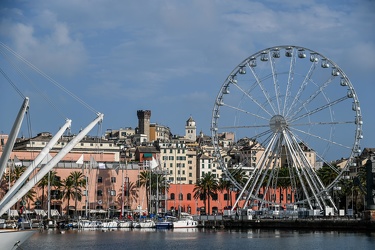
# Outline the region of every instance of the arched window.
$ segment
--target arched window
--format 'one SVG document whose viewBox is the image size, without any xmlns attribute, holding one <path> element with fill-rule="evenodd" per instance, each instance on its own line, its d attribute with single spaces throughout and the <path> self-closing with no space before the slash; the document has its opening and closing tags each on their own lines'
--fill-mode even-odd
<svg viewBox="0 0 375 250">
<path fill-rule="evenodd" d="M 191 193 L 188 193 L 187 196 L 187 200 L 191 200 Z"/>
<path fill-rule="evenodd" d="M 171 193 L 170 198 L 172 200 L 176 199 L 175 198 L 175 194 L 173 193 Z"/>
</svg>

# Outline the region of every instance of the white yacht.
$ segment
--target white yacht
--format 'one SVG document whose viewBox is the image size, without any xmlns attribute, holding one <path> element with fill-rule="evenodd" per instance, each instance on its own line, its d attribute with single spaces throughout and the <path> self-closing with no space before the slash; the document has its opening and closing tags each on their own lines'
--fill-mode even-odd
<svg viewBox="0 0 375 250">
<path fill-rule="evenodd" d="M 181 215 L 179 219 L 175 221 L 173 221 L 173 228 L 194 228 L 198 226 L 198 221 L 194 220 L 194 219 L 190 214 L 186 213 L 181 213 Z"/>
</svg>

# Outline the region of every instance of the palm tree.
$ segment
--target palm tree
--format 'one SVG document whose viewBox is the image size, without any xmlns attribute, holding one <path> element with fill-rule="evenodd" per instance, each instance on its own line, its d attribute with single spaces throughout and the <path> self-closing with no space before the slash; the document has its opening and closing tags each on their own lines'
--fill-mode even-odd
<svg viewBox="0 0 375 250">
<path fill-rule="evenodd" d="M 74 194 L 73 182 L 71 178 L 68 176 L 67 178 L 62 181 L 62 189 L 63 197 L 62 195 L 63 200 L 67 199 L 67 206 L 66 213 L 69 217 L 69 215 L 70 199 L 75 197 Z"/>
<path fill-rule="evenodd" d="M 82 200 L 82 192 L 81 187 L 84 187 L 86 184 L 86 180 L 81 172 L 77 171 L 74 171 L 65 179 L 62 182 L 63 195 L 63 199 L 67 199 L 68 200 L 67 207 L 67 214 L 69 215 L 70 198 L 75 200 L 75 216 L 77 213 L 77 202 Z"/>
<path fill-rule="evenodd" d="M 215 175 L 209 172 L 209 173 L 203 175 L 197 182 L 193 190 L 195 199 L 202 198 L 204 201 L 205 210 L 210 214 L 210 198 L 214 198 L 212 197 L 217 194 L 218 187 L 218 183 Z M 207 206 L 206 201 L 208 201 L 208 208 L 207 210 Z"/>
<path fill-rule="evenodd" d="M 151 177 L 150 179 L 151 174 L 150 171 L 144 171 L 140 173 L 139 178 L 137 181 L 137 187 L 145 187 L 146 191 L 146 200 L 149 201 L 150 182 Z M 150 211 L 150 204 L 151 203 L 147 202 L 148 206 L 148 211 Z"/>
<path fill-rule="evenodd" d="M 121 205 L 122 203 L 122 198 L 124 194 L 124 203 L 127 207 L 131 208 L 131 204 L 132 206 L 133 202 L 136 202 L 139 196 L 137 191 L 137 185 L 133 182 L 129 182 L 127 186 L 123 189 L 121 188 L 118 193 L 117 198 L 118 201 Z"/>
<path fill-rule="evenodd" d="M 229 180 L 221 178 L 220 177 L 218 184 L 218 191 L 222 192 L 226 192 L 227 196 L 227 206 L 229 206 L 229 202 L 232 202 L 231 197 L 231 190 L 232 184 Z"/>
<path fill-rule="evenodd" d="M 156 195 L 156 191 L 157 189 L 159 193 L 168 190 L 168 185 L 165 180 L 165 177 L 161 175 L 151 171 L 144 171 L 140 173 L 139 179 L 137 182 L 137 186 L 140 187 L 145 187 L 146 191 L 146 200 L 149 201 L 149 195 Z M 148 202 L 148 211 L 151 211 L 151 204 L 152 203 Z M 150 184 L 150 180 L 151 178 L 151 182 Z"/>
<path fill-rule="evenodd" d="M 75 215 L 77 215 L 77 203 L 82 200 L 82 192 L 81 188 L 86 186 L 86 179 L 82 172 L 78 171 L 73 171 L 75 172 L 71 172 L 69 176 L 71 178 L 73 182 L 75 205 Z"/>
<path fill-rule="evenodd" d="M 288 190 L 286 189 L 291 186 L 291 183 L 289 175 L 289 171 L 288 167 L 284 166 L 279 169 L 278 168 L 278 173 L 277 178 L 278 178 L 277 182 L 277 186 L 280 190 L 280 195 L 279 199 L 280 205 L 282 202 L 282 195 L 284 190 Z"/>
<path fill-rule="evenodd" d="M 37 186 L 42 189 L 41 202 L 41 206 L 44 207 L 44 200 L 45 194 L 44 196 L 45 187 L 49 186 L 48 185 L 49 180 L 50 178 L 50 186 L 53 186 L 58 188 L 59 189 L 61 184 L 60 179 L 57 175 L 57 172 L 55 171 L 51 171 L 50 173 L 46 175 L 38 182 Z"/>
<path fill-rule="evenodd" d="M 317 174 L 320 179 L 325 186 L 327 186 L 335 180 L 338 175 L 339 169 L 338 171 L 337 166 L 329 167 L 331 166 L 325 165 L 323 167 L 318 170 L 317 169 Z"/>
</svg>

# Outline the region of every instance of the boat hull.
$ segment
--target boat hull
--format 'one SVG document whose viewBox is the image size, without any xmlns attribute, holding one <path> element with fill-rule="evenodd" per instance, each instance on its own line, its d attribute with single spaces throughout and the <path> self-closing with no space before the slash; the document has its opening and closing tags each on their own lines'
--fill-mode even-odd
<svg viewBox="0 0 375 250">
<path fill-rule="evenodd" d="M 162 222 L 157 222 L 155 225 L 156 229 L 172 229 L 173 227 L 173 222 L 164 221 Z"/>
<path fill-rule="evenodd" d="M 173 224 L 173 228 L 196 228 L 198 226 L 198 222 L 194 220 L 186 219 L 187 220 L 182 220 L 174 221 Z"/>
<path fill-rule="evenodd" d="M 0 235 L 1 249 L 5 250 L 16 249 L 27 240 L 35 233 L 38 231 L 36 230 L 18 230 L 20 231 L 14 230 L 0 230 Z"/>
</svg>

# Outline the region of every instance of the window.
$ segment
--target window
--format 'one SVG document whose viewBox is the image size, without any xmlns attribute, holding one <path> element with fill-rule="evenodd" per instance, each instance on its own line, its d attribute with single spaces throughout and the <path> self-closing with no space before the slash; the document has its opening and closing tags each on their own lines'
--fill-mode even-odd
<svg viewBox="0 0 375 250">
<path fill-rule="evenodd" d="M 99 176 L 98 179 L 98 183 L 102 183 L 103 181 L 101 176 Z"/>
<path fill-rule="evenodd" d="M 173 193 L 171 193 L 170 198 L 172 200 L 176 199 L 175 198 L 175 194 Z"/>
<path fill-rule="evenodd" d="M 225 193 L 224 196 L 224 200 L 227 200 L 225 201 L 229 200 L 229 196 L 228 193 Z"/>
<path fill-rule="evenodd" d="M 188 193 L 187 196 L 187 200 L 191 200 L 191 193 Z"/>
<path fill-rule="evenodd" d="M 101 190 L 97 190 L 97 196 L 99 197 L 103 196 L 103 191 Z"/>
<path fill-rule="evenodd" d="M 205 195 L 204 194 L 200 194 L 200 199 L 201 201 L 205 200 Z"/>
<path fill-rule="evenodd" d="M 213 194 L 212 196 L 212 200 L 216 200 L 214 201 L 218 200 L 218 194 Z"/>
<path fill-rule="evenodd" d="M 111 177 L 111 183 L 116 183 L 116 177 Z"/>
</svg>

